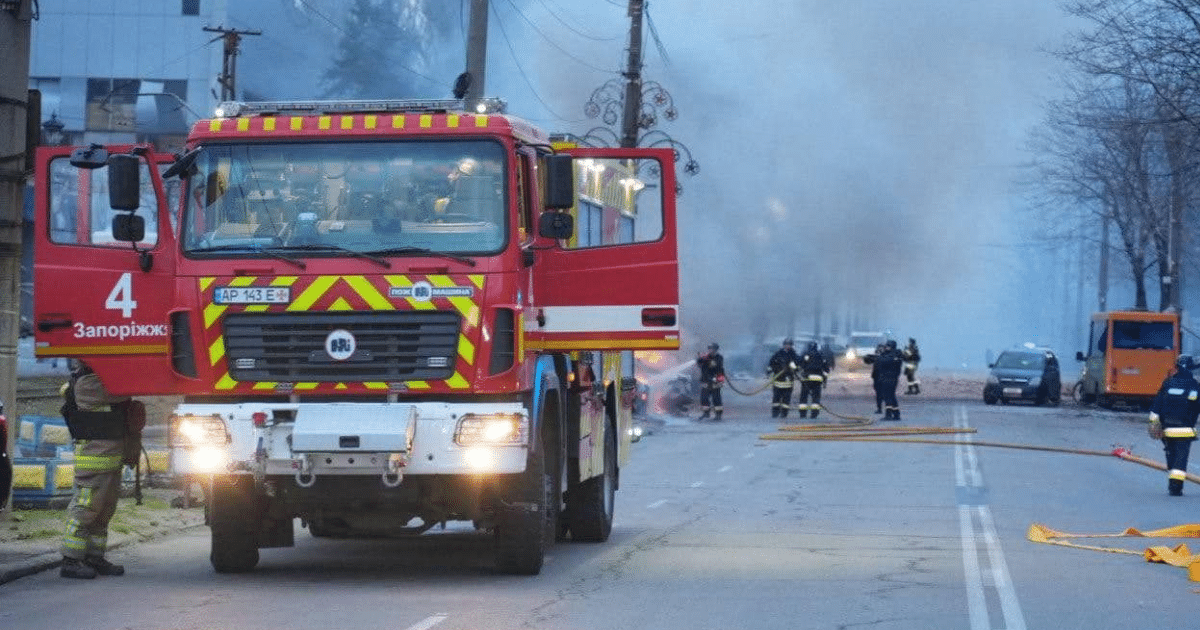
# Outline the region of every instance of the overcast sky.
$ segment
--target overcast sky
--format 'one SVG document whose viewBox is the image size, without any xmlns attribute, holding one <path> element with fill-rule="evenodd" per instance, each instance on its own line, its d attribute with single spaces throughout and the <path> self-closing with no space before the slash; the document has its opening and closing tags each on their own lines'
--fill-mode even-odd
<svg viewBox="0 0 1200 630">
<path fill-rule="evenodd" d="M 718 0 L 653 0 L 648 10 L 658 41 L 647 23 L 644 79 L 661 83 L 672 95 L 681 117 L 658 127 L 687 146 L 702 166 L 698 177 L 684 177 L 680 204 L 685 345 L 690 349 L 716 339 L 729 349 L 752 337 L 755 319 L 766 316 L 771 336 L 813 330 L 813 304 L 838 317 L 838 325 L 890 329 L 901 342 L 916 337 L 930 366 L 982 368 L 986 351 L 1026 341 L 1052 344 L 1064 356 L 1076 351 L 1078 265 L 1071 252 L 1046 253 L 1024 244 L 1022 191 L 1016 188 L 1031 128 L 1041 122 L 1044 102 L 1056 96 L 1058 68 L 1048 51 L 1062 44 L 1070 23 L 1052 0 Z M 628 20 L 623 0 L 492 0 L 486 93 L 507 98 L 511 111 L 551 129 L 583 133 L 600 122 L 583 116 L 583 104 L 606 80 L 617 79 L 626 57 Z M 445 88 L 431 87 L 430 97 L 445 97 L 461 63 L 462 41 L 446 42 L 447 69 L 425 69 L 433 78 L 445 74 Z M 280 80 L 246 52 L 243 85 Z M 264 27 L 264 46 L 298 47 L 295 41 L 269 31 L 289 26 L 283 22 Z"/>
</svg>

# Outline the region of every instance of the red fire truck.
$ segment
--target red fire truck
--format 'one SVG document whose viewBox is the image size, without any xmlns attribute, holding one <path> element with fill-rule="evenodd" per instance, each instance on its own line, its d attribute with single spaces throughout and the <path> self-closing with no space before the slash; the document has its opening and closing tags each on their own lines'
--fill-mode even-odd
<svg viewBox="0 0 1200 630">
<path fill-rule="evenodd" d="M 630 445 L 634 350 L 675 349 L 679 346 L 674 157 L 669 149 L 587 149 L 552 137 L 489 100 L 470 113 L 457 101 L 227 103 L 193 127 L 181 156 L 162 155 L 145 146 L 42 147 L 37 154 L 35 316 L 37 356 L 81 358 L 115 394 L 182 396 L 168 423 L 173 472 L 205 483 L 212 564 L 218 572 L 247 572 L 259 563 L 259 548 L 292 546 L 296 517 L 315 536 L 420 534 L 453 522 L 493 535 L 497 568 L 506 573 L 537 574 L 548 545 L 557 540 L 605 541 L 612 527 L 614 496 Z"/>
</svg>

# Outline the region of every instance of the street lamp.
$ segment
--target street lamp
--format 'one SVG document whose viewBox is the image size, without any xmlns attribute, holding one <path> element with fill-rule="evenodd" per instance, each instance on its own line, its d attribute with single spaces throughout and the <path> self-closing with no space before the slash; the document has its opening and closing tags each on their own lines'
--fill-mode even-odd
<svg viewBox="0 0 1200 630">
<path fill-rule="evenodd" d="M 63 142 L 65 137 L 64 130 L 65 126 L 58 118 L 55 111 L 49 119 L 42 123 L 43 137 L 44 144 L 51 146 L 56 146 Z"/>
</svg>

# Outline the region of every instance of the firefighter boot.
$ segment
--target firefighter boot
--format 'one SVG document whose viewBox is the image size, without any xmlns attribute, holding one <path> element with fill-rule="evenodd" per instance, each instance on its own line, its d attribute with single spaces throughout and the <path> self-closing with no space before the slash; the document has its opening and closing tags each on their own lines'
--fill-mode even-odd
<svg viewBox="0 0 1200 630">
<path fill-rule="evenodd" d="M 818 417 L 819 411 L 819 407 L 810 410 L 809 417 L 809 418 L 814 419 Z"/>
<path fill-rule="evenodd" d="M 778 407 L 773 406 L 771 410 L 771 417 L 774 418 L 778 418 L 779 416 L 780 411 Z"/>
<path fill-rule="evenodd" d="M 723 410 L 716 410 L 715 412 L 714 419 L 715 421 L 719 421 L 723 419 L 722 418 Z"/>
<path fill-rule="evenodd" d="M 703 420 L 708 419 L 710 415 L 710 411 L 708 409 L 704 409 L 702 413 L 698 420 Z"/>
<path fill-rule="evenodd" d="M 77 559 L 64 557 L 60 570 L 60 576 L 65 578 L 86 579 L 94 579 L 98 574 L 97 570 Z"/>
<path fill-rule="evenodd" d="M 1171 496 L 1183 496 L 1183 480 L 1173 479 L 1169 480 L 1168 494 Z"/>
<path fill-rule="evenodd" d="M 97 574 L 101 576 L 119 576 L 124 575 L 125 570 L 123 565 L 114 564 L 102 557 L 89 557 L 83 561 L 85 565 L 94 569 Z"/>
</svg>

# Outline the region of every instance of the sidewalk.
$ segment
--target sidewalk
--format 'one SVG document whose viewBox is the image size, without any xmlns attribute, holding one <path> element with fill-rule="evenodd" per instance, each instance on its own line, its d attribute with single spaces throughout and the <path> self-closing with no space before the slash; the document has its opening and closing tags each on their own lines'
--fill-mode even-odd
<svg viewBox="0 0 1200 630">
<path fill-rule="evenodd" d="M 122 533 L 110 525 L 108 546 L 111 559 L 120 564 L 120 549 L 136 543 L 205 525 L 203 507 L 185 508 L 169 507 L 171 499 L 180 494 L 179 490 L 169 489 L 147 488 L 143 490 L 144 500 L 143 506 L 135 506 L 133 498 L 122 498 L 112 525 L 118 524 L 130 533 Z M 0 536 L 0 585 L 19 578 L 58 567 L 63 559 L 59 551 L 60 536 L 53 535 L 24 540 L 9 540 L 7 536 Z M 6 520 L 0 520 L 0 528 L 11 528 L 15 526 L 14 517 L 21 515 L 22 509 L 8 513 Z M 57 514 L 54 524 L 60 529 L 65 526 L 66 510 L 54 510 Z M 151 507 L 151 503 L 167 507 Z"/>
</svg>

